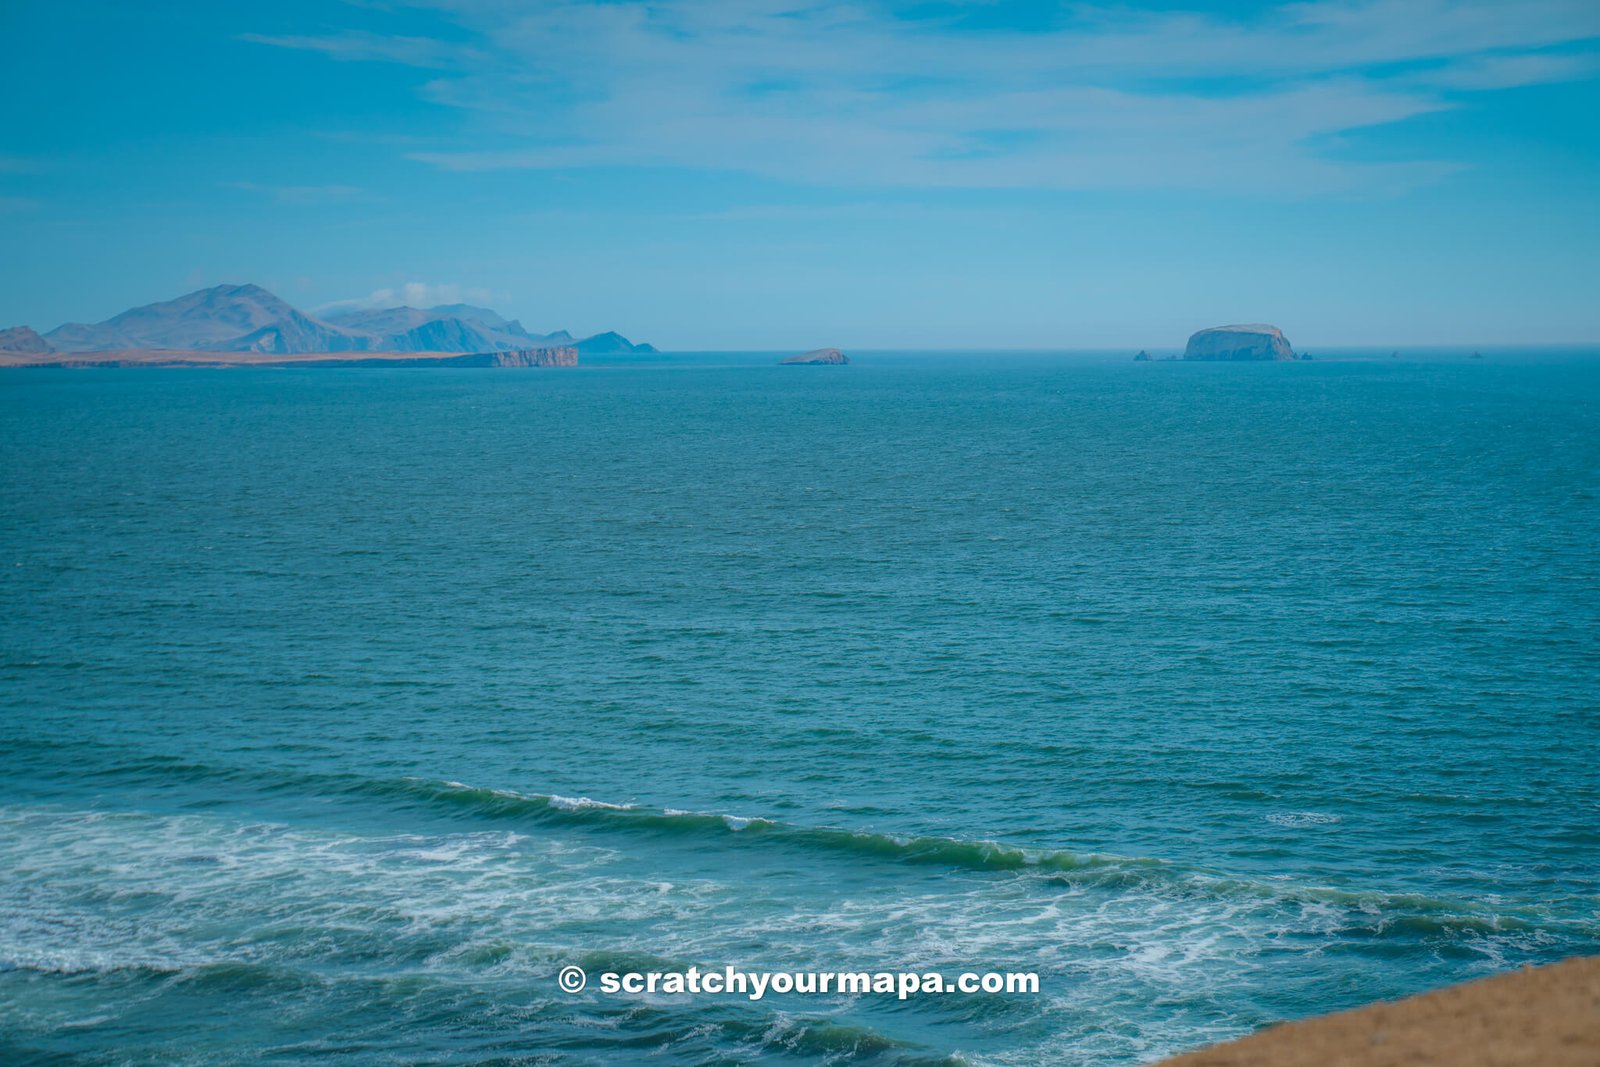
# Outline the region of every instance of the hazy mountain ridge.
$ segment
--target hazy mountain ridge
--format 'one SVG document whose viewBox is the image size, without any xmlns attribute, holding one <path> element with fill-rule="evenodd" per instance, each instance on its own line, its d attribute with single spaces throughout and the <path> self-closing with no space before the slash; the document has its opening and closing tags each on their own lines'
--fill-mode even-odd
<svg viewBox="0 0 1600 1067">
<path fill-rule="evenodd" d="M 492 310 L 459 303 L 424 309 L 405 307 L 341 310 L 319 319 L 301 311 L 258 285 L 221 285 L 128 310 L 97 324 L 67 323 L 42 336 L 55 351 L 76 352 L 147 349 L 296 354 L 323 352 L 487 352 L 570 345 L 584 352 L 623 353 L 656 351 L 651 345 L 635 345 L 612 331 L 575 342 L 565 329 L 542 335 L 530 333 L 517 320 L 508 320 Z"/>
<path fill-rule="evenodd" d="M 325 316 L 325 320 L 346 331 L 381 335 L 394 341 L 396 351 L 483 351 L 563 344 L 572 340 L 565 330 L 552 335 L 535 335 L 526 330 L 519 321 L 506 319 L 493 310 L 465 304 L 453 304 L 422 309 L 405 306 L 385 308 L 340 310 Z"/>
<path fill-rule="evenodd" d="M 248 284 L 233 286 L 224 285 L 190 293 L 172 300 L 136 307 L 96 324 L 68 323 L 46 333 L 44 338 L 59 351 L 88 351 L 121 348 L 183 348 L 228 350 L 229 343 L 280 322 L 289 321 L 299 314 L 291 305 L 258 286 Z"/>
<path fill-rule="evenodd" d="M 48 354 L 53 351 L 52 346 L 33 330 L 25 325 L 0 330 L 0 352 L 20 353 L 29 355 Z"/>
</svg>

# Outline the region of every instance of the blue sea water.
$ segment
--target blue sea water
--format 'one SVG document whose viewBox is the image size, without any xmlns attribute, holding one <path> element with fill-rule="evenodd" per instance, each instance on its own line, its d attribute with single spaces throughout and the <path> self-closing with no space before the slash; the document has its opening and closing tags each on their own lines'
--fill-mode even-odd
<svg viewBox="0 0 1600 1067">
<path fill-rule="evenodd" d="M 675 356 L 560 371 L 413 369 L 7 371 L 0 379 L 0 1053 L 6 1063 L 868 1064 L 1135 1065 L 1264 1025 L 1600 949 L 1600 352 L 1543 351 L 1257 365 L 1133 364 L 1125 354 L 866 354 L 848 368 L 777 368 L 765 354 Z M 702 968 L 1038 972 L 1040 994 L 824 997 L 562 994 L 554 975 L 569 963 L 597 971 Z"/>
</svg>

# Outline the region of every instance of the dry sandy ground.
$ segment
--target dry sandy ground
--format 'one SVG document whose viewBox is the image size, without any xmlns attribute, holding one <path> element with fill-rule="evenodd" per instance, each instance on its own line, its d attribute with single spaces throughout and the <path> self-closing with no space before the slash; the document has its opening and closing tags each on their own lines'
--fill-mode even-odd
<svg viewBox="0 0 1600 1067">
<path fill-rule="evenodd" d="M 1581 957 L 1537 969 L 1529 968 L 1393 1002 L 1376 1004 L 1337 1014 L 1276 1026 L 1239 1040 L 1164 1061 L 1157 1067 L 1600 1067 L 1600 957 Z"/>
<path fill-rule="evenodd" d="M 43 354 L 0 352 L 0 367 L 55 366 L 80 367 L 109 366 L 198 366 L 211 367 L 256 365 L 279 366 L 294 364 L 329 364 L 360 362 L 396 362 L 449 360 L 462 358 L 463 353 L 429 352 L 364 352 L 283 354 L 136 349 L 77 353 L 47 353 Z"/>
</svg>

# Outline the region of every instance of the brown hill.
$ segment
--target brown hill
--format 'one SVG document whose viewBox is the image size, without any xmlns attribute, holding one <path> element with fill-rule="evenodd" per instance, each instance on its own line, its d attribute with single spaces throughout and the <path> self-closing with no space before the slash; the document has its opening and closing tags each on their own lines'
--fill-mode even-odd
<svg viewBox="0 0 1600 1067">
<path fill-rule="evenodd" d="M 46 354 L 53 351 L 51 345 L 34 330 L 25 325 L 0 330 L 0 352 L 32 354 Z"/>
</svg>

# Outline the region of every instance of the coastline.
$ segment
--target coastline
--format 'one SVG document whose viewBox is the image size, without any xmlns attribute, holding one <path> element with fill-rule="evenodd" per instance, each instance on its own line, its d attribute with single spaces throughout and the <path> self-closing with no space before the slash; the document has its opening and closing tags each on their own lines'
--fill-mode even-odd
<svg viewBox="0 0 1600 1067">
<path fill-rule="evenodd" d="M 1592 1067 L 1600 1045 L 1600 956 L 1583 956 L 1539 967 L 1529 967 L 1389 1002 L 1381 1002 L 1338 1013 L 1276 1025 L 1246 1037 L 1161 1061 L 1151 1067 Z"/>
<path fill-rule="evenodd" d="M 339 367 L 403 365 L 477 367 L 519 366 L 572 366 L 578 363 L 577 349 L 562 347 L 468 353 L 437 351 L 413 352 L 315 352 L 294 354 L 163 349 L 128 349 L 82 352 L 22 353 L 0 351 L 0 369 L 44 368 L 75 369 L 147 367 L 190 367 L 199 368 L 309 366 Z M 562 353 L 550 362 L 539 362 L 518 356 L 527 353 Z"/>
</svg>

